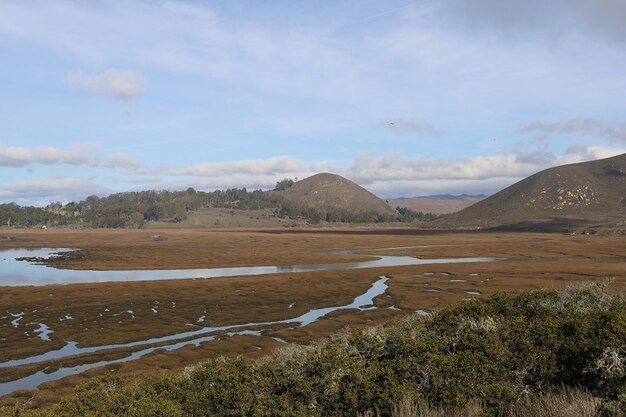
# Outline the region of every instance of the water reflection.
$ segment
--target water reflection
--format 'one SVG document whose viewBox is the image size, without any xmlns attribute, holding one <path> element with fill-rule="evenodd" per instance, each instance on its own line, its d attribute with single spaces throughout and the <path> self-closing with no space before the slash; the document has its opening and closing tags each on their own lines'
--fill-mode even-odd
<svg viewBox="0 0 626 417">
<path fill-rule="evenodd" d="M 88 353 L 102 352 L 113 349 L 128 348 L 145 345 L 150 347 L 131 353 L 125 357 L 113 360 L 103 361 L 66 368 L 61 368 L 53 372 L 40 371 L 26 377 L 0 384 L 0 396 L 19 390 L 32 390 L 42 383 L 58 379 L 94 368 L 138 359 L 157 350 L 172 351 L 188 345 L 198 346 L 202 343 L 213 340 L 220 335 L 231 337 L 237 335 L 252 335 L 261 336 L 263 331 L 270 330 L 273 325 L 291 323 L 293 328 L 306 326 L 335 311 L 349 309 L 369 310 L 374 308 L 374 299 L 388 290 L 387 277 L 381 276 L 366 292 L 354 298 L 352 302 L 346 305 L 315 309 L 309 311 L 297 317 L 283 320 L 230 325 L 215 327 L 205 327 L 197 330 L 122 344 L 117 344 L 89 347 L 79 347 L 77 343 L 73 341 L 69 342 L 61 349 L 23 359 L 7 361 L 0 363 L 0 368 L 4 368 L 37 363 L 49 360 L 60 359 L 70 356 Z M 167 344 L 158 346 L 150 346 L 164 343 Z"/>
<path fill-rule="evenodd" d="M 491 262 L 499 260 L 495 258 L 460 258 L 422 259 L 409 256 L 394 256 L 380 255 L 372 256 L 370 260 L 354 262 L 267 266 L 253 266 L 193 269 L 118 270 L 72 270 L 49 267 L 43 264 L 16 260 L 16 258 L 48 258 L 58 253 L 72 250 L 65 248 L 43 248 L 39 249 L 8 249 L 0 250 L 0 286 L 16 286 L 105 282 L 115 282 L 176 279 L 206 278 L 308 272 L 402 266 L 432 264 L 440 264 L 472 262 Z M 344 253 L 349 256 L 351 252 Z"/>
<path fill-rule="evenodd" d="M 87 270 L 67 270 L 50 267 L 40 263 L 19 261 L 15 258 L 48 258 L 62 252 L 72 251 L 66 248 L 43 248 L 39 249 L 16 249 L 0 250 L 0 285 L 15 286 L 123 281 L 204 278 L 290 273 L 432 264 L 472 262 L 490 262 L 500 260 L 495 258 L 465 258 L 423 259 L 407 256 L 388 256 L 376 255 L 365 261 L 317 264 L 190 269 L 101 271 Z M 14 381 L 0 383 L 0 396 L 21 389 L 34 389 L 40 384 L 94 368 L 137 359 L 159 350 L 172 351 L 187 345 L 196 345 L 221 337 L 239 335 L 259 335 L 277 325 L 290 323 L 290 329 L 306 326 L 337 310 L 350 309 L 366 310 L 375 309 L 374 299 L 387 291 L 387 277 L 381 276 L 365 293 L 356 297 L 350 304 L 314 309 L 296 317 L 278 321 L 258 322 L 212 327 L 200 327 L 194 330 L 127 343 L 87 347 L 80 347 L 76 341 L 68 341 L 63 348 L 26 358 L 1 362 L 0 368 L 4 368 L 37 363 L 90 353 L 102 353 L 111 349 L 140 348 L 123 358 L 58 369 L 51 372 L 44 370 Z M 36 331 L 41 339 L 47 341 L 52 330 L 42 323 L 37 323 L 41 326 Z M 11 324 L 17 327 L 24 312 L 10 314 L 15 318 Z M 158 306 L 154 306 L 151 311 L 158 314 Z M 202 323 L 205 316 L 201 316 L 196 323 Z M 344 251 L 343 255 L 350 256 L 352 252 Z M 68 314 L 67 320 L 74 318 Z M 123 313 L 133 314 L 131 310 Z"/>
</svg>

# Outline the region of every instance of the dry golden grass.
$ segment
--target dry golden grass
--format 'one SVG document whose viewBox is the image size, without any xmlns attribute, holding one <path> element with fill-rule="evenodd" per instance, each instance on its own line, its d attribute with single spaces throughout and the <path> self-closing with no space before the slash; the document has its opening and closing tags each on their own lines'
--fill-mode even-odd
<svg viewBox="0 0 626 417">
<path fill-rule="evenodd" d="M 533 397 L 526 402 L 512 408 L 511 417 L 594 417 L 598 416 L 600 402 L 592 396 L 589 392 L 568 388 L 560 392 Z"/>
<path fill-rule="evenodd" d="M 512 405 L 509 411 L 503 411 L 503 417 L 597 417 L 599 412 L 599 401 L 586 391 L 577 389 L 566 388 L 559 392 L 536 396 L 530 398 L 517 404 Z M 392 410 L 392 417 L 480 417 L 484 410 L 479 404 L 471 404 L 463 408 L 455 409 L 433 406 L 426 403 L 418 402 L 407 396 L 402 399 Z M 363 417 L 375 417 L 375 412 L 366 413 Z"/>
</svg>

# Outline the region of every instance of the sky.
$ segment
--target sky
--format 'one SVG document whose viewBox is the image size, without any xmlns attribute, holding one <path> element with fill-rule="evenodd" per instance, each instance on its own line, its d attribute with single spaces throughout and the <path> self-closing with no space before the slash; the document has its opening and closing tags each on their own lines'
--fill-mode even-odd
<svg viewBox="0 0 626 417">
<path fill-rule="evenodd" d="M 377 0 L 158 1 L 0 0 L 0 201 L 34 205 L 81 200 L 88 196 L 149 189 L 187 189 L 209 190 L 237 187 L 271 189 L 278 180 L 333 171 L 386 198 L 442 194 L 490 194 L 547 167 L 612 156 L 626 152 L 626 0 L 439 0 L 435 1 Z"/>
</svg>

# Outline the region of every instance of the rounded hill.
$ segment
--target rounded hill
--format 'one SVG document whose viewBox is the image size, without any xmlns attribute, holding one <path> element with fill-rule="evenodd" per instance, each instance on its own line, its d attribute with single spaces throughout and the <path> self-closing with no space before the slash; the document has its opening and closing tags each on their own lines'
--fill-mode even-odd
<svg viewBox="0 0 626 417">
<path fill-rule="evenodd" d="M 293 185 L 283 190 L 271 192 L 276 198 L 298 207 L 314 209 L 324 213 L 334 212 L 353 213 L 372 213 L 385 217 L 392 217 L 398 215 L 397 211 L 384 201 L 356 183 L 338 175 L 327 173 L 320 173 L 294 183 Z"/>
<path fill-rule="evenodd" d="M 614 157 L 593 161 L 559 166 L 542 171 L 524 179 L 481 201 L 459 212 L 440 220 L 441 225 L 456 226 L 494 227 L 516 229 L 541 229 L 564 230 L 594 225 L 601 226 L 626 226 L 626 153 Z"/>
</svg>

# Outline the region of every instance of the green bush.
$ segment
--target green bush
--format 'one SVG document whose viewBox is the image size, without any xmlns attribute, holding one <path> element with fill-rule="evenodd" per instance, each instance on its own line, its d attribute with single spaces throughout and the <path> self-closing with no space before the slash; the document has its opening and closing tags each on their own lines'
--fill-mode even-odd
<svg viewBox="0 0 626 417">
<path fill-rule="evenodd" d="M 338 335 L 310 346 L 289 346 L 259 361 L 221 358 L 203 363 L 176 376 L 155 376 L 136 382 L 123 383 L 119 378 L 111 377 L 90 382 L 77 390 L 76 394 L 47 410 L 33 415 L 83 416 L 87 415 L 282 416 L 346 416 L 367 415 L 391 416 L 399 404 L 407 398 L 435 409 L 474 410 L 479 403 L 482 416 L 510 415 L 513 404 L 524 404 L 536 395 L 546 395 L 569 388 L 582 388 L 597 401 L 605 415 L 624 415 L 626 407 L 626 303 L 623 298 L 610 295 L 603 285 L 585 285 L 561 291 L 538 291 L 519 294 L 499 294 L 487 299 L 474 301 L 424 317 L 412 316 L 382 327 Z"/>
</svg>

